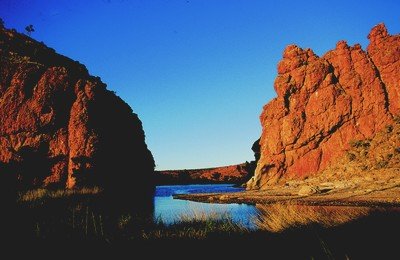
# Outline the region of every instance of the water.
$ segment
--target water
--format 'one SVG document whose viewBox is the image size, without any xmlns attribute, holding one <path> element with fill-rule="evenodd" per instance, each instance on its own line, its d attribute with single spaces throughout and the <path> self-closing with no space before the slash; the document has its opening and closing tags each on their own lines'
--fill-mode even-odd
<svg viewBox="0 0 400 260">
<path fill-rule="evenodd" d="M 185 185 L 157 186 L 154 200 L 155 204 L 155 220 L 161 220 L 167 224 L 172 224 L 183 219 L 200 218 L 200 219 L 211 218 L 230 218 L 233 222 L 254 230 L 259 229 L 271 232 L 281 232 L 287 229 L 296 228 L 305 234 L 315 234 L 315 224 L 327 231 L 319 230 L 328 236 L 334 237 L 336 242 L 336 235 L 350 237 L 354 233 L 361 234 L 363 230 L 369 230 L 372 236 L 379 238 L 382 237 L 382 231 L 388 232 L 393 228 L 399 229 L 400 221 L 400 210 L 397 206 L 393 208 L 369 207 L 339 206 L 309 206 L 280 203 L 267 205 L 259 204 L 255 205 L 239 204 L 225 204 L 205 203 L 174 199 L 171 197 L 175 194 L 210 193 L 238 192 L 244 190 L 241 188 L 236 188 L 232 185 L 222 184 L 213 184 L 209 185 Z M 354 240 L 364 241 L 363 238 L 366 234 L 353 239 Z"/>
<path fill-rule="evenodd" d="M 208 185 L 181 185 L 157 186 L 154 200 L 155 204 L 155 220 L 161 220 L 167 224 L 171 224 L 178 222 L 184 218 L 224 218 L 228 217 L 234 222 L 250 228 L 254 227 L 254 220 L 257 215 L 258 211 L 255 206 L 244 204 L 217 204 L 196 202 L 183 200 L 173 199 L 174 194 L 210 193 L 215 192 L 219 193 L 230 192 L 238 192 L 243 190 L 243 188 L 237 188 L 230 184 L 210 184 Z"/>
</svg>

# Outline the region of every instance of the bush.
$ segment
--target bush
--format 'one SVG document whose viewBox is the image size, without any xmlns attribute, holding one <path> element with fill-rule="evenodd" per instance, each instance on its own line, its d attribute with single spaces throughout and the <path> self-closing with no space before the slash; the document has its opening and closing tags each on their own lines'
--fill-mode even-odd
<svg viewBox="0 0 400 260">
<path fill-rule="evenodd" d="M 36 31 L 35 30 L 32 24 L 31 24 L 27 26 L 26 25 L 25 29 L 28 35 L 30 36 L 32 32 Z"/>
<path fill-rule="evenodd" d="M 380 169 L 385 168 L 388 164 L 388 162 L 386 161 L 379 161 L 376 165 L 376 169 Z"/>
<path fill-rule="evenodd" d="M 217 180 L 219 180 L 220 176 L 221 178 L 221 173 L 217 172 L 214 172 L 212 175 L 212 179 Z"/>
<path fill-rule="evenodd" d="M 356 159 L 356 155 L 355 155 L 351 153 L 347 153 L 346 155 L 349 161 L 354 161 Z"/>
<path fill-rule="evenodd" d="M 349 143 L 351 147 L 356 148 L 369 148 L 370 146 L 370 141 L 368 140 L 351 140 Z"/>
<path fill-rule="evenodd" d="M 391 125 L 386 125 L 385 128 L 386 133 L 391 133 L 393 130 L 393 126 Z"/>
</svg>

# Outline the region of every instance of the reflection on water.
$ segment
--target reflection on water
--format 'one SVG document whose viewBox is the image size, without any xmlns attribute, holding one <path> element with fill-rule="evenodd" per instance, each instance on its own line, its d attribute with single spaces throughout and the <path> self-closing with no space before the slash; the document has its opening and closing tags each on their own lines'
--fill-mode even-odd
<svg viewBox="0 0 400 260">
<path fill-rule="evenodd" d="M 309 206 L 301 205 L 279 204 L 266 205 L 259 204 L 255 205 L 259 212 L 259 216 L 255 223 L 259 229 L 266 230 L 273 232 L 280 232 L 289 228 L 300 227 L 312 224 L 318 224 L 324 227 L 331 227 L 346 223 L 368 215 L 374 210 L 372 208 L 364 207 L 334 206 Z"/>
<path fill-rule="evenodd" d="M 254 205 L 242 204 L 218 204 L 202 203 L 183 200 L 173 199 L 173 194 L 190 194 L 194 193 L 229 192 L 242 191 L 244 188 L 236 188 L 228 184 L 216 184 L 214 185 L 183 185 L 157 186 L 154 200 L 155 210 L 154 216 L 157 221 L 160 220 L 167 224 L 172 224 L 181 220 L 215 218 L 225 218 L 230 219 L 234 222 L 249 227 L 254 227 L 254 222 L 253 220 L 257 218 L 258 212 Z"/>
<path fill-rule="evenodd" d="M 214 185 L 184 185 L 158 186 L 154 200 L 155 210 L 155 220 L 164 222 L 166 224 L 172 224 L 184 220 L 199 219 L 203 220 L 211 218 L 216 219 L 227 219 L 231 220 L 235 223 L 253 229 L 258 229 L 273 232 L 279 232 L 293 228 L 300 228 L 304 229 L 315 224 L 325 228 L 338 226 L 347 223 L 378 213 L 387 213 L 390 217 L 394 212 L 400 213 L 398 208 L 385 209 L 381 208 L 338 206 L 315 206 L 295 205 L 286 203 L 265 205 L 261 204 L 252 205 L 240 204 L 223 204 L 203 203 L 173 199 L 173 194 L 209 193 L 218 192 L 218 193 L 243 191 L 243 188 L 236 188 L 232 185 L 220 184 Z"/>
</svg>

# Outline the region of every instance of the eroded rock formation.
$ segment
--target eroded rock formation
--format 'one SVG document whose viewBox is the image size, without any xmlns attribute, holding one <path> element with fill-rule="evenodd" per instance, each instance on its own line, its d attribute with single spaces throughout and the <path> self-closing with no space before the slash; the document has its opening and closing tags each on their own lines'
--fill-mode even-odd
<svg viewBox="0 0 400 260">
<path fill-rule="evenodd" d="M 172 170 L 156 171 L 156 182 L 158 185 L 167 184 L 191 184 L 214 183 L 226 183 L 243 184 L 249 179 L 249 175 L 252 176 L 254 172 L 250 172 L 253 162 L 247 162 L 242 164 L 219 167 L 212 168 L 196 169 L 176 170 Z"/>
<path fill-rule="evenodd" d="M 49 187 L 53 186 L 70 188 L 89 185 L 96 185 L 117 190 L 151 190 L 154 161 L 151 153 L 147 148 L 141 122 L 138 117 L 126 103 L 112 92 L 106 89 L 106 85 L 97 77 L 90 76 L 86 68 L 77 62 L 56 53 L 45 45 L 14 31 L 0 28 L 0 174 L 9 179 L 16 179 L 18 188 Z"/>
<path fill-rule="evenodd" d="M 283 58 L 278 65 L 278 75 L 274 84 L 277 97 L 264 106 L 260 119 L 263 129 L 260 141 L 261 154 L 254 177 L 247 184 L 248 189 L 262 189 L 278 182 L 294 179 L 301 179 L 315 174 L 324 169 L 343 154 L 348 149 L 350 140 L 363 139 L 370 137 L 385 126 L 392 123 L 394 116 L 400 114 L 400 35 L 389 35 L 384 24 L 379 24 L 372 29 L 368 37 L 371 42 L 365 52 L 359 44 L 349 47 L 345 41 L 339 41 L 335 49 L 320 57 L 316 56 L 311 49 L 302 49 L 294 45 L 287 46 L 283 54 Z"/>
</svg>

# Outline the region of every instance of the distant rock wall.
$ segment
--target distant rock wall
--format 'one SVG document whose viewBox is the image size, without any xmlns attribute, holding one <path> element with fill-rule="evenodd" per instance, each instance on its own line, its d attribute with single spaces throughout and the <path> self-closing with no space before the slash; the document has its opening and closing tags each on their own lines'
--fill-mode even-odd
<svg viewBox="0 0 400 260">
<path fill-rule="evenodd" d="M 145 142 L 145 137 L 141 122 L 138 117 L 126 103 L 112 92 L 106 89 L 106 85 L 97 77 L 90 76 L 84 66 L 66 57 L 57 54 L 45 45 L 17 32 L 0 27 L 0 174 L 16 180 L 17 188 L 54 187 L 65 187 L 70 188 L 96 185 L 117 190 L 126 190 L 151 191 L 153 186 L 154 159 Z"/>
<path fill-rule="evenodd" d="M 156 171 L 156 182 L 158 185 L 167 184 L 192 184 L 215 183 L 225 183 L 242 184 L 246 182 L 251 174 L 249 172 L 251 169 L 251 163 L 247 162 L 242 164 L 219 167 L 213 168 L 197 169 L 175 170 Z"/>
<path fill-rule="evenodd" d="M 301 179 L 315 174 L 324 169 L 343 154 L 349 147 L 349 141 L 368 138 L 385 126 L 393 122 L 393 117 L 400 113 L 400 35 L 390 36 L 382 23 L 372 29 L 368 37 L 370 41 L 367 51 L 362 50 L 359 44 L 349 47 L 345 41 L 339 41 L 335 49 L 320 57 L 316 56 L 311 49 L 302 49 L 294 45 L 287 46 L 283 54 L 283 59 L 278 65 L 278 75 L 273 86 L 278 96 L 264 106 L 260 119 L 263 129 L 260 141 L 261 155 L 257 165 L 255 175 L 247 184 L 247 189 L 263 189 L 278 182 L 294 179 Z"/>
</svg>

